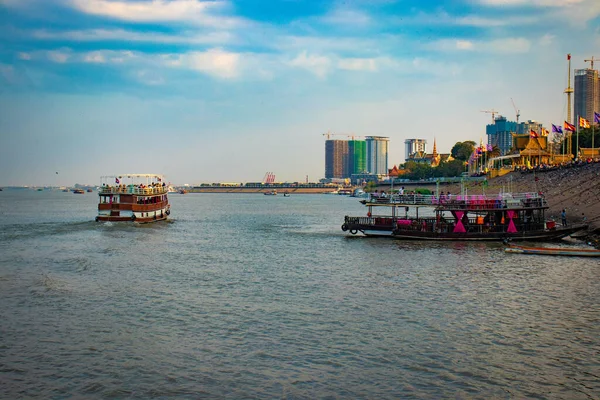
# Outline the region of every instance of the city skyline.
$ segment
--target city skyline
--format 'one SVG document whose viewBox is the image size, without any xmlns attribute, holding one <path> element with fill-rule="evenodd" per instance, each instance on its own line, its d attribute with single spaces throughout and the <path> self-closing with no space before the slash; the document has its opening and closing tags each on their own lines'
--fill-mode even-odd
<svg viewBox="0 0 600 400">
<path fill-rule="evenodd" d="M 97 182 L 102 174 L 159 172 L 176 184 L 208 182 L 260 182 L 266 171 L 274 171 L 278 181 L 317 181 L 324 177 L 323 134 L 328 131 L 353 135 L 389 137 L 389 168 L 404 162 L 405 140 L 417 137 L 437 144 L 438 152 L 448 152 L 456 142 L 484 139 L 491 115 L 480 111 L 494 109 L 509 120 L 514 120 L 513 98 L 523 120 L 538 120 L 546 126 L 566 120 L 567 52 L 572 55 L 572 70 L 590 67 L 584 60 L 600 56 L 599 2 L 592 0 L 491 0 L 437 1 L 434 7 L 419 1 L 361 0 L 317 2 L 272 1 L 268 7 L 258 0 L 237 1 L 163 0 L 146 1 L 110 0 L 0 0 L 0 136 L 1 185 L 66 185 Z"/>
</svg>

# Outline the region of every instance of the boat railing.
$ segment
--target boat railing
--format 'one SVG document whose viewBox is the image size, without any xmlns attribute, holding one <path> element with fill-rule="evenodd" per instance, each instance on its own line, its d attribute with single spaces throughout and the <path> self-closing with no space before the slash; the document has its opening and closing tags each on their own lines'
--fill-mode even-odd
<svg viewBox="0 0 600 400">
<path fill-rule="evenodd" d="M 433 195 L 411 194 L 406 194 L 386 196 L 375 196 L 371 194 L 364 204 L 369 205 L 427 206 L 463 209 L 489 209 L 512 208 L 538 208 L 547 206 L 545 198 L 537 193 L 534 192 L 530 193 L 519 193 L 511 194 L 505 193 L 493 196 L 481 195 L 446 195 L 437 196 Z"/>
<path fill-rule="evenodd" d="M 119 186 L 104 186 L 99 189 L 99 194 L 127 194 L 144 195 L 148 195 L 165 194 L 168 190 L 166 186 L 161 186 L 141 187 L 133 185 L 121 185 Z"/>
</svg>

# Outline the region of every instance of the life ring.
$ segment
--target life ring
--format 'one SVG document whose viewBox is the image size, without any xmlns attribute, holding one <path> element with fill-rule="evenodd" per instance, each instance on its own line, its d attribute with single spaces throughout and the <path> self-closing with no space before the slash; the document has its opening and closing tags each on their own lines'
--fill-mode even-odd
<svg viewBox="0 0 600 400">
<path fill-rule="evenodd" d="M 355 229 L 351 230 L 350 229 L 350 233 L 353 235 L 357 234 L 358 231 Z"/>
<path fill-rule="evenodd" d="M 133 221 L 137 220 L 136 219 L 136 215 L 134 214 L 132 214 L 131 219 Z"/>
<path fill-rule="evenodd" d="M 372 216 L 371 212 L 368 212 L 367 215 L 367 217 L 371 217 Z"/>
<path fill-rule="evenodd" d="M 341 228 L 344 232 L 348 230 L 348 228 L 347 224 L 343 224 L 341 227 Z"/>
<path fill-rule="evenodd" d="M 170 215 L 170 210 L 169 209 L 165 211 L 166 215 Z"/>
</svg>

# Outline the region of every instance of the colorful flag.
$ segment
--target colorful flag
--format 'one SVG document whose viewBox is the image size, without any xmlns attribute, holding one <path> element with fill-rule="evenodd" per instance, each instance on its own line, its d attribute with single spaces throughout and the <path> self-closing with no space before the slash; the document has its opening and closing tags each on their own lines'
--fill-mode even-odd
<svg viewBox="0 0 600 400">
<path fill-rule="evenodd" d="M 489 144 L 487 144 L 487 151 L 489 152 L 493 151 L 493 145 Z"/>
<path fill-rule="evenodd" d="M 594 119 L 595 123 L 600 124 L 600 114 L 596 112 L 594 112 Z"/>
<path fill-rule="evenodd" d="M 579 126 L 583 128 L 590 128 L 590 125 L 588 120 L 584 118 L 580 117 L 579 118 Z"/>
<path fill-rule="evenodd" d="M 557 133 L 561 133 L 561 134 L 563 133 L 562 128 L 562 127 L 554 125 L 553 123 L 552 125 L 552 132 Z"/>
<path fill-rule="evenodd" d="M 542 133 L 541 131 L 542 136 L 549 136 L 549 132 L 546 128 L 542 128 Z"/>
<path fill-rule="evenodd" d="M 566 121 L 564 121 L 564 127 L 565 131 L 569 131 L 573 132 L 576 131 L 576 127 L 575 126 L 571 124 Z"/>
<path fill-rule="evenodd" d="M 116 177 L 115 178 L 115 183 L 118 184 L 120 183 L 119 179 Z"/>
<path fill-rule="evenodd" d="M 539 137 L 538 133 L 533 130 L 530 130 L 530 138 L 539 138 Z"/>
</svg>

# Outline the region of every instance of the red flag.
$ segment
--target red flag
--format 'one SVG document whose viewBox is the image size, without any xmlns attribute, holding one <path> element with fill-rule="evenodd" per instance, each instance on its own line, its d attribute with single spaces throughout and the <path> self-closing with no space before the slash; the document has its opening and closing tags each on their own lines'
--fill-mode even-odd
<svg viewBox="0 0 600 400">
<path fill-rule="evenodd" d="M 539 136 L 537 132 L 533 130 L 530 130 L 530 138 L 539 138 Z"/>
<path fill-rule="evenodd" d="M 569 54 L 571 53 L 567 54 L 567 60 L 570 60 L 571 58 L 571 54 Z"/>
<path fill-rule="evenodd" d="M 564 129 L 572 132 L 576 131 L 576 127 L 575 126 L 571 124 L 566 121 L 564 121 Z"/>
</svg>

